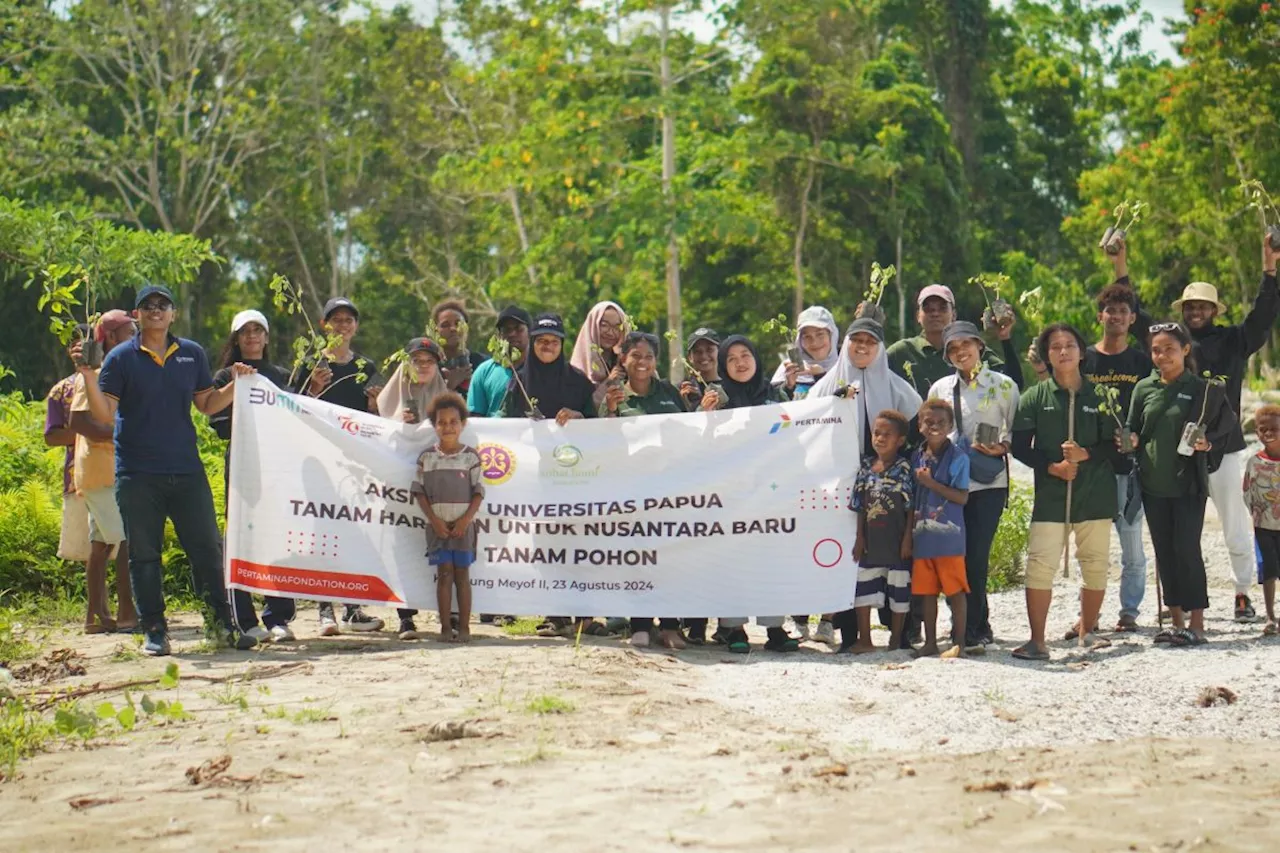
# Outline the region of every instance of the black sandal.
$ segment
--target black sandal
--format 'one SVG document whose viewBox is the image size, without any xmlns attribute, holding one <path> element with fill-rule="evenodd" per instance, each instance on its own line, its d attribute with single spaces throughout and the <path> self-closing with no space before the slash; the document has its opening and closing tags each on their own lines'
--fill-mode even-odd
<svg viewBox="0 0 1280 853">
<path fill-rule="evenodd" d="M 797 652 L 799 649 L 799 639 L 790 636 L 781 628 L 768 628 L 768 639 L 764 645 L 765 650 L 776 652 Z"/>
</svg>

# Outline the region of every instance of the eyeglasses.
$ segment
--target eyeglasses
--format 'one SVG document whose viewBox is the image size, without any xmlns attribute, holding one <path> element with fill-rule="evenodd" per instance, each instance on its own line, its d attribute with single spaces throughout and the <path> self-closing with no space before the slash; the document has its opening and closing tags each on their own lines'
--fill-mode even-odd
<svg viewBox="0 0 1280 853">
<path fill-rule="evenodd" d="M 149 300 L 142 303 L 138 306 L 139 310 L 145 312 L 166 311 L 173 306 L 168 300 Z"/>
<path fill-rule="evenodd" d="M 598 325 L 598 328 L 603 331 L 611 331 L 616 333 L 620 333 L 625 330 L 625 325 L 621 323 L 616 324 L 601 320 Z"/>
<path fill-rule="evenodd" d="M 1160 333 L 1174 331 L 1180 329 L 1180 324 L 1173 322 L 1157 323 L 1150 326 L 1148 332 L 1153 335 Z"/>
</svg>

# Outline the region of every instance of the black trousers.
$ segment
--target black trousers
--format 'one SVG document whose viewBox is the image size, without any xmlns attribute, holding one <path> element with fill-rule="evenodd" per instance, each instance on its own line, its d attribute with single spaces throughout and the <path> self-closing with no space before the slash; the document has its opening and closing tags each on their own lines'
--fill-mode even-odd
<svg viewBox="0 0 1280 853">
<path fill-rule="evenodd" d="M 1157 563 L 1165 605 L 1188 611 L 1205 609 L 1209 606 L 1206 573 L 1200 542 L 1204 519 L 1207 496 L 1202 494 L 1173 497 L 1160 497 L 1143 492 L 1143 505 Z"/>
<path fill-rule="evenodd" d="M 966 550 L 966 573 L 970 591 L 967 596 L 966 619 L 966 640 L 971 642 L 993 637 L 989 620 L 987 590 L 991 550 L 1007 500 L 1008 489 L 994 488 L 968 492 L 968 501 L 964 507 Z"/>
<path fill-rule="evenodd" d="M 1280 580 L 1280 531 L 1254 527 L 1254 531 L 1260 559 L 1259 566 L 1259 581 Z"/>
</svg>

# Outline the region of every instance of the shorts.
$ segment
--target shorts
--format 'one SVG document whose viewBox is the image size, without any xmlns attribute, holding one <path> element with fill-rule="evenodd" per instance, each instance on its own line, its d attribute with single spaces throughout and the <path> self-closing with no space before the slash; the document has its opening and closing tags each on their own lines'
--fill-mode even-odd
<svg viewBox="0 0 1280 853">
<path fill-rule="evenodd" d="M 1067 524 L 1056 522 L 1032 522 L 1029 527 L 1025 583 L 1026 588 L 1036 590 L 1051 590 L 1055 576 L 1062 567 L 1068 532 L 1072 535 L 1074 542 L 1073 555 L 1079 565 L 1083 588 L 1092 591 L 1106 591 L 1110 562 L 1110 538 L 1113 521 L 1109 519 L 1072 523 L 1069 530 Z"/>
<path fill-rule="evenodd" d="M 439 549 L 428 554 L 428 561 L 431 566 L 449 565 L 456 569 L 468 569 L 473 563 L 475 559 L 475 554 L 469 551 L 459 550 Z"/>
<path fill-rule="evenodd" d="M 887 605 L 892 613 L 908 613 L 910 608 L 912 579 L 911 564 L 908 562 L 888 567 L 859 566 L 853 606 L 879 608 Z"/>
<path fill-rule="evenodd" d="M 912 593 L 916 595 L 936 595 L 940 593 L 948 597 L 958 594 L 970 592 L 967 577 L 965 556 L 946 556 L 923 559 L 918 558 L 913 561 L 911 588 Z"/>
<path fill-rule="evenodd" d="M 90 555 L 90 538 L 88 505 L 82 496 L 73 493 L 63 495 L 62 519 L 57 556 L 61 559 L 71 562 L 88 562 Z"/>
<path fill-rule="evenodd" d="M 1261 528 L 1255 528 L 1255 538 L 1259 555 L 1258 568 L 1259 583 L 1280 580 L 1280 531 Z"/>
<path fill-rule="evenodd" d="M 91 541 L 115 546 L 126 540 L 123 521 L 116 498 L 116 489 L 113 485 L 85 492 L 81 495 L 87 506 L 89 518 L 89 532 Z"/>
</svg>

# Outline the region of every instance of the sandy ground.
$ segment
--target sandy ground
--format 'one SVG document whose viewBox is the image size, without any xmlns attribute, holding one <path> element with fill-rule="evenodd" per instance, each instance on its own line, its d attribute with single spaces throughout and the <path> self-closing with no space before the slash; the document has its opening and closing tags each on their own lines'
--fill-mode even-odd
<svg viewBox="0 0 1280 853">
<path fill-rule="evenodd" d="M 144 722 L 128 734 L 109 723 L 87 747 L 65 743 L 20 765 L 20 777 L 0 785 L 0 850 L 311 850 L 322 844 L 366 851 L 430 849 L 861 850 L 939 849 L 1109 851 L 1275 851 L 1280 790 L 1280 641 L 1261 639 L 1261 626 L 1232 624 L 1226 555 L 1212 511 L 1204 539 L 1212 584 L 1209 647 L 1173 650 L 1152 646 L 1154 588 L 1149 591 L 1140 634 L 1116 638 L 1111 649 L 1084 655 L 1059 642 L 1048 665 L 1017 662 L 1007 652 L 1026 636 L 1020 591 L 992 598 L 997 643 L 983 658 L 912 661 L 903 653 L 835 657 L 826 646 L 806 644 L 798 654 L 731 656 L 713 647 L 672 655 L 632 651 L 616 639 L 554 640 L 508 636 L 482 625 L 470 647 L 396 640 L 392 634 L 317 639 L 314 609 L 295 622 L 300 641 L 246 653 L 202 653 L 193 614 L 175 619 L 175 657 L 183 677 L 177 689 L 134 688 L 187 706 L 191 721 Z M 156 677 L 166 662 L 136 658 L 129 638 L 79 636 L 70 629 L 47 639 L 45 648 L 74 647 L 85 656 L 86 673 L 44 686 L 63 689 Z M 1072 622 L 1074 587 L 1061 583 L 1050 618 L 1051 636 Z M 1236 698 L 1201 707 L 1201 692 L 1221 686 Z M 123 698 L 116 690 L 81 699 L 85 707 Z M 1104 609 L 1104 626 L 1116 618 L 1114 586 Z M 195 767 L 229 761 L 223 770 L 197 774 Z M 472 738 L 436 740 L 460 728 Z"/>
</svg>

